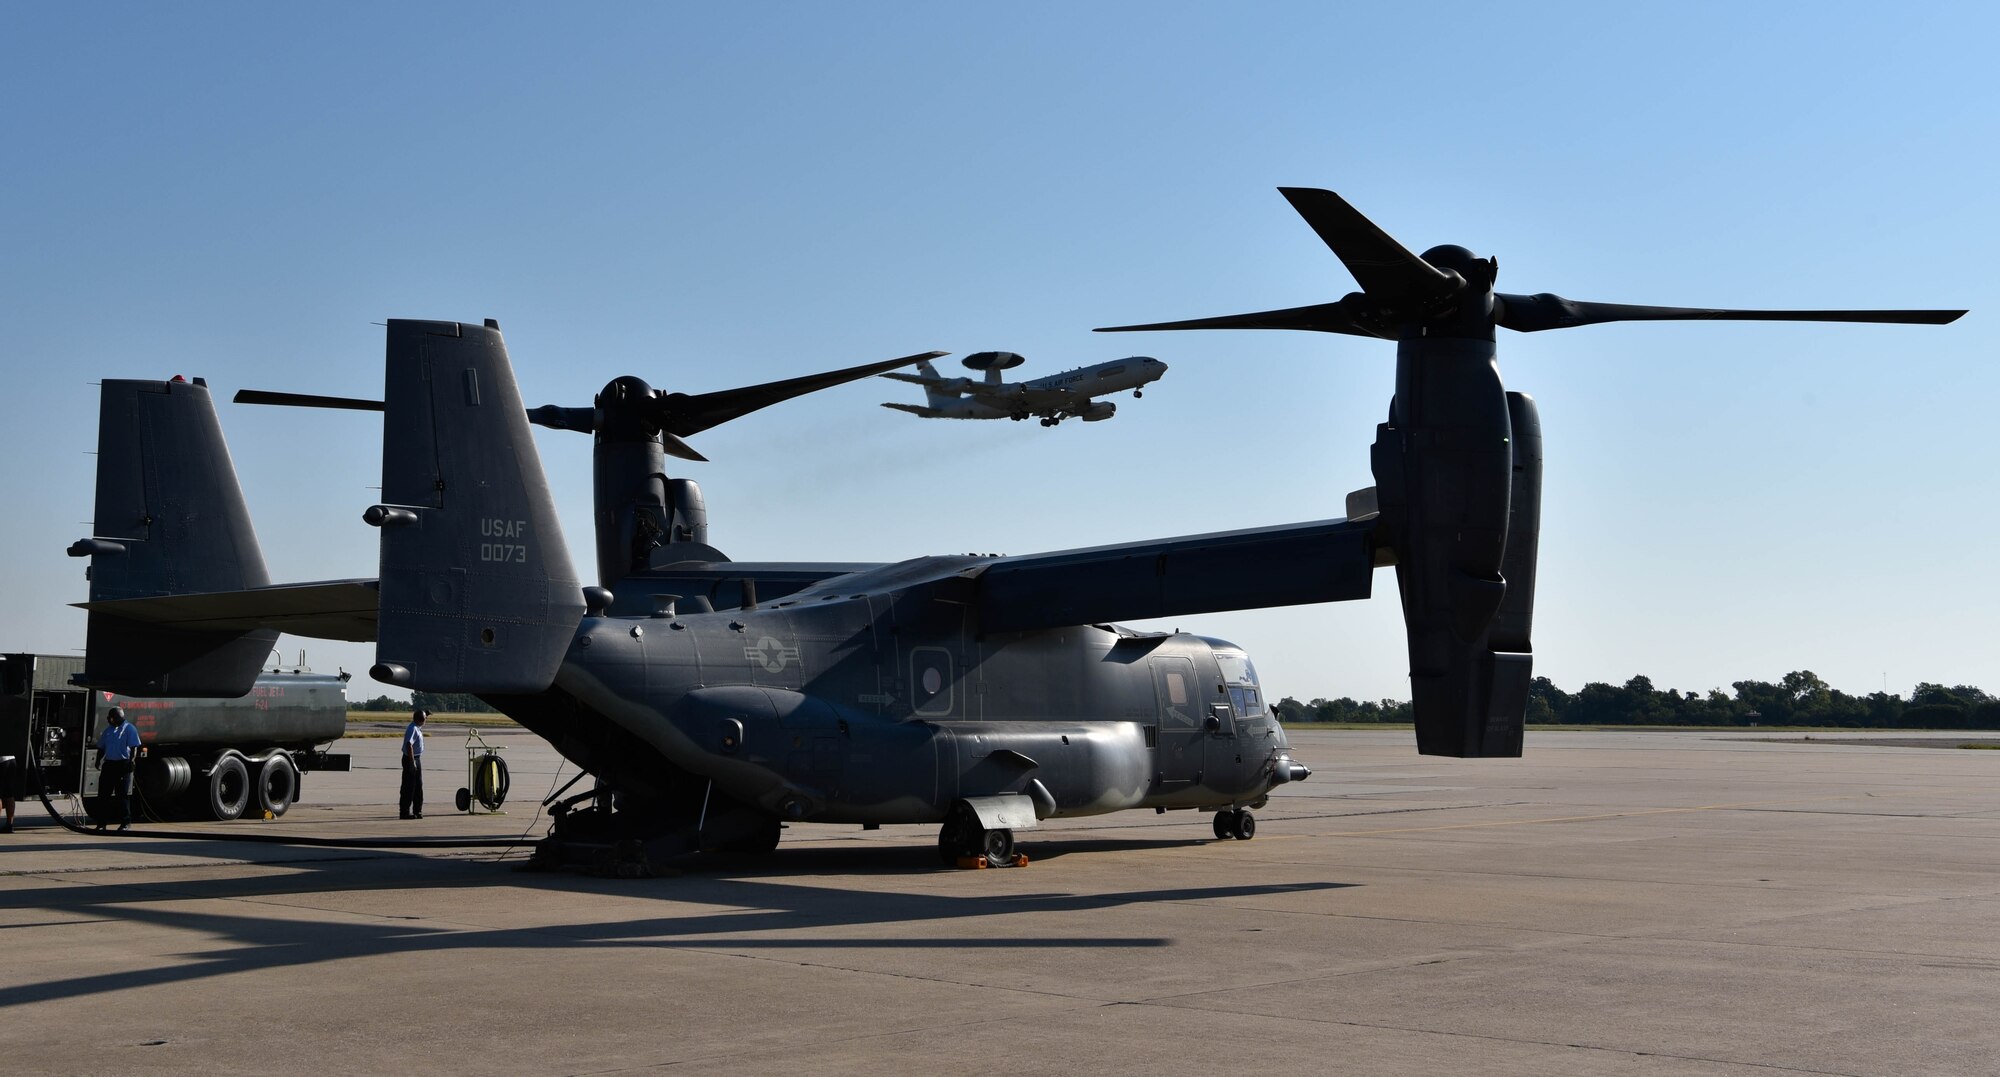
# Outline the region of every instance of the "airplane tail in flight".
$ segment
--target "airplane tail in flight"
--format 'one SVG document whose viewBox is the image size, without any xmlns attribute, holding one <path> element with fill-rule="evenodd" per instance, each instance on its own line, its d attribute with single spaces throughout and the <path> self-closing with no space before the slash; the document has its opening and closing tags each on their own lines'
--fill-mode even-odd
<svg viewBox="0 0 2000 1077">
<path fill-rule="evenodd" d="M 206 383 L 176 378 L 170 381 L 108 380 L 102 384 L 93 536 L 69 547 L 71 556 L 92 558 L 88 574 L 91 603 L 164 598 L 263 587 L 270 582 Z M 85 685 L 126 694 L 233 697 L 247 694 L 277 639 L 276 630 L 205 626 L 199 621 L 171 624 L 92 609 L 88 620 Z"/>
<path fill-rule="evenodd" d="M 383 443 L 383 501 L 363 517 L 381 529 L 376 680 L 429 691 L 508 694 L 540 692 L 551 684 L 584 610 L 580 585 L 568 553 L 500 333 L 495 324 L 392 320 L 388 324 Z"/>
<path fill-rule="evenodd" d="M 927 404 L 930 414 L 925 417 L 936 417 L 939 410 L 947 407 L 958 398 L 957 394 L 941 391 L 940 384 L 945 380 L 928 359 L 917 364 L 919 372 L 927 381 L 925 387 Z"/>
</svg>

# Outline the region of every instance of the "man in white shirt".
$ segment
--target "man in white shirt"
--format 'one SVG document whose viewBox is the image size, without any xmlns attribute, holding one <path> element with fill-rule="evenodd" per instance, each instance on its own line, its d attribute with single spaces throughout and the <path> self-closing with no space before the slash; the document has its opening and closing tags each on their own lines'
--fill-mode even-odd
<svg viewBox="0 0 2000 1077">
<path fill-rule="evenodd" d="M 430 713 L 426 710 L 419 708 L 414 713 L 413 718 L 404 731 L 401 750 L 401 788 L 399 796 L 399 819 L 422 818 L 422 760 L 424 749 L 424 737 L 422 729 Z"/>
</svg>

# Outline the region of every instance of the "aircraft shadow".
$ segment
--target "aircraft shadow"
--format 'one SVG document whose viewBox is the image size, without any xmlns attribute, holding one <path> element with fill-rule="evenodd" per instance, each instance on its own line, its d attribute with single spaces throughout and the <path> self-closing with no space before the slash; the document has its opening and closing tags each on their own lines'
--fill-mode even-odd
<svg viewBox="0 0 2000 1077">
<path fill-rule="evenodd" d="M 485 865 L 392 852 L 288 861 L 285 872 L 219 879 L 92 882 L 0 892 L 0 909 L 46 913 L 15 928 L 66 926 L 86 920 L 158 928 L 218 940 L 215 949 L 177 953 L 174 961 L 68 978 L 24 970 L 30 981 L 0 989 L 0 1010 L 32 1002 L 81 999 L 137 987 L 188 984 L 273 967 L 303 968 L 339 960 L 382 955 L 508 949 L 518 950 L 651 948 L 695 951 L 875 949 L 1123 949 L 1167 946 L 1171 937 L 1106 933 L 1008 937 L 1008 920 L 1019 915 L 1119 909 L 1165 902 L 1219 902 L 1342 889 L 1351 884 L 1307 883 L 1181 887 L 1089 893 L 911 893 L 806 882 L 815 871 L 859 867 L 885 875 L 916 874 L 919 855 L 929 855 L 937 873 L 933 849 L 805 850 L 765 858 L 757 875 L 692 872 L 669 878 L 622 880 L 511 872 L 499 863 Z M 450 891 L 491 889 L 502 885 L 581 896 L 650 897 L 688 909 L 609 922 L 466 930 L 433 926 L 425 917 L 451 907 Z M 423 910 L 421 914 L 305 920 L 210 911 L 189 907 L 204 902 L 370 891 L 394 892 L 401 907 Z M 1089 840 L 1057 843 L 1066 851 L 1187 844 Z M 1107 927 L 1148 923 L 1146 917 L 1103 918 Z M 227 843 L 180 843 L 182 856 Z M 411 892 L 443 897 L 411 904 Z"/>
</svg>

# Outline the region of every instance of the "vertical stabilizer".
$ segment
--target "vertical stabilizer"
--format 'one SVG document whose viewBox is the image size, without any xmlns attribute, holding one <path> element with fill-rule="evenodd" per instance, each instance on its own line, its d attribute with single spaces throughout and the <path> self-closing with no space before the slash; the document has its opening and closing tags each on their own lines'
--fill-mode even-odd
<svg viewBox="0 0 2000 1077">
<path fill-rule="evenodd" d="M 584 609 L 580 591 L 498 327 L 392 319 L 388 324 L 382 488 L 384 503 L 369 510 L 365 519 L 380 527 L 380 604 L 374 677 L 385 682 L 427 691 L 514 694 L 539 692 L 550 685 Z"/>
<path fill-rule="evenodd" d="M 93 537 L 70 547 L 72 556 L 90 556 L 91 601 L 231 591 L 268 585 L 269 579 L 207 386 L 178 379 L 170 381 L 108 380 L 102 384 Z M 277 638 L 276 631 L 187 630 L 94 612 L 89 616 L 84 684 L 126 694 L 231 697 L 247 693 Z"/>
</svg>

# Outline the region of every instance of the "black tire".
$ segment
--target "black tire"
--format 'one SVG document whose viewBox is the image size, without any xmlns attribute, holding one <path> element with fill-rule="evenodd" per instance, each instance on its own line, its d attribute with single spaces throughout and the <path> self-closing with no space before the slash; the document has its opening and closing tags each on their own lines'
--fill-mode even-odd
<svg viewBox="0 0 2000 1077">
<path fill-rule="evenodd" d="M 455 802 L 457 809 L 463 813 L 469 812 L 472 801 L 471 789 L 462 787 L 456 791 Z"/>
<path fill-rule="evenodd" d="M 1226 840 L 1235 836 L 1236 818 L 1237 812 L 1233 810 L 1218 810 L 1213 817 L 1213 832 L 1217 839 Z"/>
<path fill-rule="evenodd" d="M 941 826 L 938 842 L 938 848 L 941 861 L 948 866 L 955 865 L 959 858 L 977 855 L 979 851 L 977 840 L 983 833 L 973 813 L 961 805 L 952 809 Z"/>
<path fill-rule="evenodd" d="M 938 850 L 940 861 L 947 866 L 955 865 L 957 860 L 963 853 L 964 840 L 961 834 L 956 814 L 948 817 L 941 827 L 938 839 Z"/>
<path fill-rule="evenodd" d="M 210 771 L 208 782 L 208 808 L 210 816 L 217 821 L 229 821 L 239 818 L 251 800 L 252 792 L 249 772 L 241 756 L 227 755 L 218 761 Z"/>
<path fill-rule="evenodd" d="M 995 866 L 1010 863 L 1013 857 L 1014 841 L 1012 831 L 1004 827 L 982 831 L 980 843 L 981 853 L 986 857 L 989 864 Z"/>
<path fill-rule="evenodd" d="M 299 773 L 289 757 L 281 753 L 267 758 L 260 767 L 256 787 L 256 804 L 260 811 L 269 812 L 273 818 L 283 816 L 296 799 L 299 786 Z"/>
<path fill-rule="evenodd" d="M 721 846 L 718 851 L 731 854 L 762 855 L 772 853 L 780 843 L 783 828 L 778 816 L 769 816 L 759 822 L 752 832 L 732 839 Z"/>
<path fill-rule="evenodd" d="M 1238 839 L 1247 841 L 1254 838 L 1256 831 L 1256 822 L 1252 812 L 1245 810 L 1234 812 L 1236 816 L 1233 827 L 1233 836 Z"/>
</svg>

